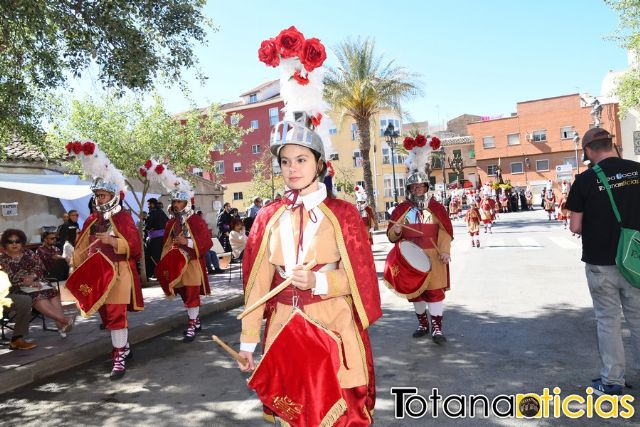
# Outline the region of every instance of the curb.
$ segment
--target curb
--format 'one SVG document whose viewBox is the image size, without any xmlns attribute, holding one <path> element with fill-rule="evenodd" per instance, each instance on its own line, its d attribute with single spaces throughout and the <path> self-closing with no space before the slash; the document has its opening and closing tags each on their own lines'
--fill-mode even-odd
<svg viewBox="0 0 640 427">
<path fill-rule="evenodd" d="M 77 366 L 96 359 L 109 353 L 111 349 L 111 344 L 109 340 L 99 339 L 35 361 L 26 365 L 0 372 L 0 395 L 67 370 Z M 184 323 L 184 313 L 177 313 L 165 318 L 158 319 L 150 324 L 143 324 L 129 329 L 129 342 L 133 345 L 148 340 L 177 328 Z M 205 316 L 234 309 L 244 304 L 244 295 L 239 295 L 222 301 L 201 306 L 200 315 Z"/>
</svg>

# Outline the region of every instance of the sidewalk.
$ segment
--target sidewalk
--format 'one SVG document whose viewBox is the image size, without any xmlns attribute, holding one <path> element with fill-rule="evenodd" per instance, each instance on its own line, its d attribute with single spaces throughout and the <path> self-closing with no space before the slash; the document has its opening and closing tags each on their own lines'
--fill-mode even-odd
<svg viewBox="0 0 640 427">
<path fill-rule="evenodd" d="M 31 323 L 28 339 L 34 340 L 39 347 L 26 351 L 11 351 L 7 345 L 0 346 L 0 394 L 39 380 L 102 356 L 107 357 L 112 349 L 109 331 L 99 329 L 100 319 L 99 314 L 95 314 L 86 320 L 79 314 L 74 327 L 65 340 L 56 332 L 43 331 L 41 320 L 37 319 Z M 185 325 L 187 320 L 186 311 L 179 297 L 173 300 L 166 299 L 160 287 L 154 286 L 143 289 L 145 308 L 142 312 L 128 313 L 129 331 L 129 342 L 134 345 Z M 231 281 L 228 273 L 208 276 L 213 295 L 201 298 L 200 317 L 240 307 L 243 303 L 243 299 L 239 265 L 232 265 Z M 75 305 L 71 303 L 67 292 L 61 290 L 65 312 L 69 313 L 77 312 Z M 53 322 L 47 321 L 48 328 L 55 328 Z"/>
</svg>

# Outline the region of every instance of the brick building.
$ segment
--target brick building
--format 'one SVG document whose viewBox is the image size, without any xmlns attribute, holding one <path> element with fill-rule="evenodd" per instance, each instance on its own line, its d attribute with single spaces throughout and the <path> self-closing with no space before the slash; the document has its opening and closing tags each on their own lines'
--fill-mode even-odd
<svg viewBox="0 0 640 427">
<path fill-rule="evenodd" d="M 253 131 L 245 135 L 242 143 L 237 150 L 222 153 L 213 150 L 211 157 L 219 180 L 225 188 L 224 201 L 232 203 L 232 206 L 242 211 L 252 204 L 252 194 L 247 194 L 247 188 L 252 178 L 251 166 L 269 150 L 270 131 L 272 126 L 283 118 L 281 110 L 284 106 L 279 89 L 279 80 L 273 80 L 256 87 L 240 95 L 240 101 L 221 105 L 221 110 L 225 112 L 227 122 L 232 122 L 234 113 L 242 114 L 242 118 L 235 124 L 245 128 L 252 128 Z M 212 179 L 214 178 L 205 173 L 205 178 Z"/>
<path fill-rule="evenodd" d="M 593 126 L 593 119 L 590 114 L 591 108 L 578 93 L 517 103 L 517 112 L 508 117 L 475 122 L 467 125 L 469 133 L 474 139 L 478 175 L 482 183 L 496 180 L 497 169 L 501 170 L 503 181 L 510 181 L 513 186 L 522 186 L 531 185 L 534 193 L 538 195 L 549 179 L 558 189 L 563 176 L 574 176 L 579 170 L 583 170 L 581 146 L 574 143 L 574 132 L 580 136 Z M 618 103 L 603 104 L 601 127 L 619 136 Z M 565 170 L 564 174 L 558 174 L 557 167 Z M 619 145 L 617 136 L 613 142 Z"/>
</svg>

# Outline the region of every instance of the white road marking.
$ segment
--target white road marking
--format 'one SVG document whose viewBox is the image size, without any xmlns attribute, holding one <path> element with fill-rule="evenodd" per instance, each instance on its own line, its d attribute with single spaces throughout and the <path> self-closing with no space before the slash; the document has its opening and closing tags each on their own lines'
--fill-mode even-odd
<svg viewBox="0 0 640 427">
<path fill-rule="evenodd" d="M 557 245 L 562 248 L 569 249 L 579 249 L 581 246 L 580 242 L 576 239 L 572 240 L 562 237 L 553 237 L 549 236 L 549 239 Z"/>
</svg>

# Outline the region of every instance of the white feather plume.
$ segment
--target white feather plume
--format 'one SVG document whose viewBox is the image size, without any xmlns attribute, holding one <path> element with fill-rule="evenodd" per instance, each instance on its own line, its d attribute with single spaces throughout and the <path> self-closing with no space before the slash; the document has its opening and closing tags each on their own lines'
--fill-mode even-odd
<svg viewBox="0 0 640 427">
<path fill-rule="evenodd" d="M 158 162 L 154 159 L 150 159 L 151 165 L 147 170 L 147 177 L 151 182 L 155 182 L 159 184 L 169 192 L 176 190 L 183 192 L 187 192 L 192 199 L 195 193 L 190 182 L 183 178 L 178 176 L 166 165 Z M 162 165 L 163 169 L 161 173 L 157 173 L 156 169 L 160 165 Z"/>
<path fill-rule="evenodd" d="M 88 174 L 92 175 L 93 178 L 101 178 L 105 181 L 115 184 L 118 190 L 119 191 L 126 192 L 126 187 L 125 178 L 121 171 L 115 167 L 104 152 L 99 148 L 98 144 L 92 141 L 85 141 L 81 144 L 94 144 L 94 150 L 93 154 L 87 155 L 82 151 L 77 154 L 71 150 L 68 154 L 75 156 L 81 163 L 84 171 Z"/>
</svg>

